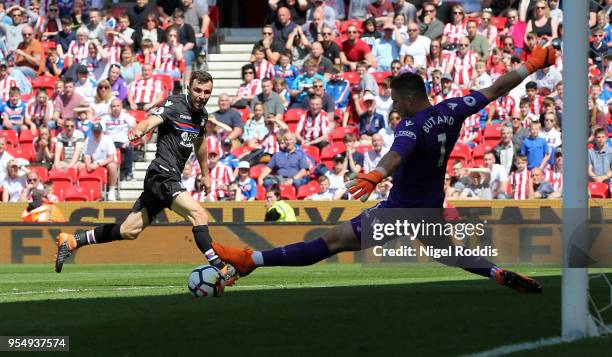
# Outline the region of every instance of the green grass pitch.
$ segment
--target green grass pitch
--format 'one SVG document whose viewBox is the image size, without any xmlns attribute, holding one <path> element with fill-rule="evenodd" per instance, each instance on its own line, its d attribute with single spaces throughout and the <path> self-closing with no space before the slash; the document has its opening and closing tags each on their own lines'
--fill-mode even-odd
<svg viewBox="0 0 612 357">
<path fill-rule="evenodd" d="M 70 335 L 70 354 L 110 356 L 147 355 L 163 356 L 196 355 L 304 355 L 451 356 L 473 353 L 509 344 L 532 341 L 560 335 L 560 269 L 524 267 L 519 271 L 538 277 L 544 288 L 544 295 L 525 296 L 457 269 L 438 266 L 395 266 L 369 267 L 360 265 L 320 264 L 305 268 L 263 268 L 238 281 L 237 287 L 228 288 L 223 298 L 195 299 L 188 294 L 185 281 L 193 266 L 175 265 L 66 265 L 62 274 L 53 273 L 51 265 L 0 265 L 0 335 Z M 612 338 L 598 338 L 519 354 L 532 356 L 607 355 L 612 349 Z M 610 300 L 609 287 L 592 281 L 591 290 L 596 299 L 605 304 Z M 608 313 L 607 322 L 612 323 L 612 317 Z"/>
</svg>

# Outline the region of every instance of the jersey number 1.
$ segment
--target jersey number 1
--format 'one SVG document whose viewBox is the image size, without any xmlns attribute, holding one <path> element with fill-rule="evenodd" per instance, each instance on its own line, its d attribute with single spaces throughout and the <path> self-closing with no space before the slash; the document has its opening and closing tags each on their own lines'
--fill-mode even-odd
<svg viewBox="0 0 612 357">
<path fill-rule="evenodd" d="M 446 140 L 446 133 L 440 133 L 442 134 L 438 134 L 437 138 L 439 143 L 440 143 L 440 157 L 438 163 L 438 167 L 442 167 L 444 163 L 444 161 L 446 150 L 445 146 Z"/>
</svg>

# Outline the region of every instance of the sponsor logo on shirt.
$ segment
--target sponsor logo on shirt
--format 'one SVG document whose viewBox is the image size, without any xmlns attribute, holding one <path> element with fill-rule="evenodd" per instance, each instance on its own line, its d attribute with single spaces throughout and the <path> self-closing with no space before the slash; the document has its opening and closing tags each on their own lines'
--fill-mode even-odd
<svg viewBox="0 0 612 357">
<path fill-rule="evenodd" d="M 411 139 L 416 140 L 416 135 L 414 132 L 407 130 L 402 130 L 404 131 L 400 131 L 396 132 L 395 137 L 407 137 Z"/>
</svg>

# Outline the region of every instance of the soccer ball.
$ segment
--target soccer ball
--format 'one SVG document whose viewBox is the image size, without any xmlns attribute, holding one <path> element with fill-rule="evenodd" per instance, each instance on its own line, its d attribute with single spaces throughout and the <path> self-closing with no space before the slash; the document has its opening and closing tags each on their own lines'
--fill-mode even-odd
<svg viewBox="0 0 612 357">
<path fill-rule="evenodd" d="M 208 265 L 203 265 L 195 268 L 191 273 L 188 280 L 188 288 L 194 297 L 219 297 L 223 294 L 225 286 L 224 281 L 219 271 L 216 267 Z"/>
</svg>

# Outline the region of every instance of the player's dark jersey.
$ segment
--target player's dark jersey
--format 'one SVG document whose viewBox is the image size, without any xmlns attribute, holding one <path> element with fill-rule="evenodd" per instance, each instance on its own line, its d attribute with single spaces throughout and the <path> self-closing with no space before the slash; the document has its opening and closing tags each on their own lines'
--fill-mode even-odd
<svg viewBox="0 0 612 357">
<path fill-rule="evenodd" d="M 180 175 L 186 162 L 193 151 L 193 145 L 196 138 L 204 136 L 206 123 L 208 119 L 208 114 L 205 108 L 199 111 L 195 110 L 191 108 L 186 94 L 169 96 L 163 105 L 156 110 L 154 114 L 159 116 L 163 119 L 163 123 L 158 126 L 157 151 L 152 164 L 156 164 L 163 169 L 168 169 L 168 171 L 173 171 Z"/>
<path fill-rule="evenodd" d="M 448 99 L 436 105 L 421 111 L 412 117 L 403 118 L 395 129 L 395 137 L 394 142 L 390 150 L 397 152 L 402 156 L 402 162 L 393 175 L 393 187 L 388 198 L 402 207 L 429 208 L 435 208 L 442 207 L 444 196 L 443 186 L 448 158 L 459 136 L 463 122 L 468 117 L 484 108 L 490 102 L 479 92 L 474 92 L 467 96 Z"/>
</svg>

